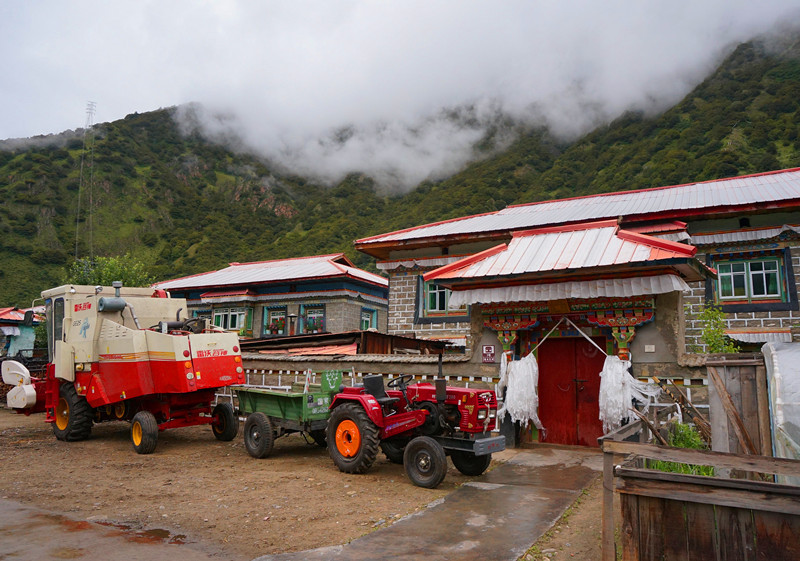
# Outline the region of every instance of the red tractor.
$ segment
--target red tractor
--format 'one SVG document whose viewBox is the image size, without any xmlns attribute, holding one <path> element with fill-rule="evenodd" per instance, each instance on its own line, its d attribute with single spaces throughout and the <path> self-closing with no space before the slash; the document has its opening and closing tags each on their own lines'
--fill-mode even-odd
<svg viewBox="0 0 800 561">
<path fill-rule="evenodd" d="M 8 405 L 22 413 L 44 411 L 56 437 L 64 442 L 87 439 L 95 422 L 122 420 L 131 422 L 131 440 L 136 453 L 147 454 L 155 450 L 159 430 L 210 423 L 217 440 L 231 440 L 237 435 L 239 422 L 230 404 L 222 403 L 211 408 L 219 387 L 245 382 L 237 334 L 208 329 L 203 318 L 180 319 L 187 309 L 186 300 L 169 298 L 163 292 L 145 288 L 122 288 L 122 283 L 115 282 L 112 287 L 68 285 L 44 291 L 50 361 L 43 377 L 32 376 L 22 364 L 12 361 L 3 362 L 2 374 L 4 382 L 15 386 L 7 396 Z"/>
<path fill-rule="evenodd" d="M 380 448 L 391 462 L 403 464 L 410 480 L 416 485 L 427 488 L 436 488 L 444 478 L 447 470 L 446 456 L 450 455 L 454 465 L 463 474 L 473 476 L 482 474 L 489 466 L 492 453 L 505 449 L 505 437 L 490 435 L 496 424 L 497 399 L 494 391 L 445 386 L 446 380 L 436 379 L 435 384 L 425 383 L 408 384 L 414 377 L 406 374 L 390 380 L 386 392 L 382 375 L 365 375 L 361 386 L 343 387 L 333 400 L 327 430 L 327 444 L 330 455 L 341 472 L 362 474 L 372 466 Z"/>
</svg>

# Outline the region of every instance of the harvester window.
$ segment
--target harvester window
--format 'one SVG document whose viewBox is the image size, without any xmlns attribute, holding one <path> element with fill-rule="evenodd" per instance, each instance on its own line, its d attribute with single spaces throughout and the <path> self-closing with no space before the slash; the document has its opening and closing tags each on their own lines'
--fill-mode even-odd
<svg viewBox="0 0 800 561">
<path fill-rule="evenodd" d="M 53 357 L 55 352 L 55 340 L 63 340 L 63 324 L 65 312 L 65 307 L 63 298 L 58 298 L 53 302 L 52 313 L 52 321 L 47 321 L 48 333 L 48 344 L 50 357 Z"/>
</svg>

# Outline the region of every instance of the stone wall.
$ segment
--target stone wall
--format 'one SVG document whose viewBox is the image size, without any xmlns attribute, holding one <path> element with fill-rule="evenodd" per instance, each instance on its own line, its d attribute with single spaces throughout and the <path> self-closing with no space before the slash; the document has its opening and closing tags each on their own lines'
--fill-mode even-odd
<svg viewBox="0 0 800 561">
<path fill-rule="evenodd" d="M 431 319 L 415 323 L 415 317 L 417 305 L 417 297 L 418 278 L 429 269 L 416 268 L 410 269 L 400 267 L 389 272 L 389 294 L 388 333 L 390 334 L 432 339 L 441 338 L 466 337 L 467 348 L 470 349 L 470 321 L 467 317 L 462 321 L 455 321 L 443 319 Z"/>
</svg>

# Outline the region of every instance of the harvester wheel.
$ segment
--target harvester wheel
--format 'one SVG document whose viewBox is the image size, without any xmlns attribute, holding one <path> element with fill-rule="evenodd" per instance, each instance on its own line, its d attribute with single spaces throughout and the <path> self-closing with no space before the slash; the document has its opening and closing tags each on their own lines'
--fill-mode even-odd
<svg viewBox="0 0 800 561">
<path fill-rule="evenodd" d="M 231 403 L 220 403 L 215 406 L 213 413 L 214 420 L 212 424 L 212 430 L 216 438 L 221 441 L 230 441 L 234 439 L 238 433 L 239 425 L 239 418 L 235 415 Z"/>
<path fill-rule="evenodd" d="M 389 461 L 396 464 L 403 464 L 404 451 L 408 441 L 407 439 L 395 438 L 383 440 L 380 445 L 383 452 Z"/>
<path fill-rule="evenodd" d="M 89 405 L 85 397 L 79 395 L 73 383 L 62 383 L 59 389 L 59 399 L 55 411 L 55 421 L 53 425 L 54 435 L 61 441 L 77 441 L 87 439 L 90 435 L 92 427 L 94 411 Z"/>
<path fill-rule="evenodd" d="M 155 450 L 158 438 L 158 424 L 154 415 L 148 411 L 140 411 L 133 416 L 131 427 L 131 440 L 134 450 L 139 454 L 150 454 Z"/>
<path fill-rule="evenodd" d="M 246 449 L 251 456 L 259 459 L 268 457 L 272 453 L 274 442 L 274 433 L 272 424 L 268 416 L 260 412 L 254 412 L 247 417 L 244 427 L 244 441 Z"/>
<path fill-rule="evenodd" d="M 379 447 L 379 429 L 369 418 L 367 414 L 360 405 L 353 403 L 346 403 L 335 408 L 331 414 L 328 424 L 327 439 L 329 454 L 340 471 L 347 473 L 363 473 L 369 469 L 376 459 Z"/>
<path fill-rule="evenodd" d="M 478 476 L 484 473 L 489 466 L 491 461 L 491 454 L 477 456 L 470 452 L 457 450 L 453 450 L 450 455 L 454 465 L 462 474 L 469 476 Z"/>
<path fill-rule="evenodd" d="M 426 436 L 420 436 L 411 440 L 404 451 L 404 464 L 406 472 L 409 478 L 415 485 L 426 488 L 436 488 L 445 477 L 447 469 L 447 461 L 444 449 L 436 440 Z"/>
</svg>

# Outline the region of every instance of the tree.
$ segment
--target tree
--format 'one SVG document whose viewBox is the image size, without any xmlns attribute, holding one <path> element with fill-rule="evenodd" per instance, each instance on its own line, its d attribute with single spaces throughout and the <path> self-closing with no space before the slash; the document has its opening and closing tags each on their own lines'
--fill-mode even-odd
<svg viewBox="0 0 800 561">
<path fill-rule="evenodd" d="M 110 286 L 113 281 L 122 281 L 124 286 L 142 287 L 151 285 L 155 281 L 155 277 L 148 272 L 145 264 L 129 254 L 116 257 L 96 257 L 92 259 L 86 258 L 75 260 L 67 271 L 65 282 L 74 284 Z"/>
</svg>

